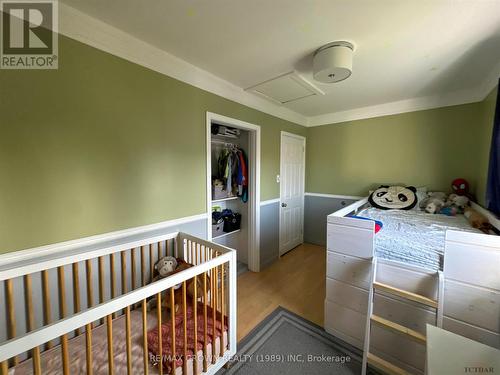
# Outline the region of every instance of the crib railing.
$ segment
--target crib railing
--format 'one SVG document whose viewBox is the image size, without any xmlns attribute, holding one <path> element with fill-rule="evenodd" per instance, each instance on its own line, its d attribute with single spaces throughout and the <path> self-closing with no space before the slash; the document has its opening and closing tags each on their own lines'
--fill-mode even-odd
<svg viewBox="0 0 500 375">
<path fill-rule="evenodd" d="M 125 345 L 127 373 L 132 374 L 131 310 L 140 310 L 142 318 L 143 373 L 148 374 L 150 362 L 147 337 L 148 327 L 147 303 L 150 298 L 156 299 L 158 307 L 163 306 L 162 301 L 169 301 L 170 309 L 156 307 L 156 322 L 159 328 L 170 318 L 171 324 L 171 352 L 175 357 L 176 351 L 175 307 L 178 301 L 183 317 L 183 373 L 187 373 L 188 359 L 187 304 L 192 303 L 193 316 L 197 318 L 200 305 L 203 311 L 203 359 L 200 364 L 196 359 L 198 336 L 197 319 L 194 319 L 194 342 L 193 373 L 207 372 L 210 366 L 220 368 L 236 351 L 236 257 L 235 250 L 182 233 L 175 233 L 127 242 L 115 241 L 111 244 L 94 244 L 89 248 L 47 255 L 16 261 L 15 257 L 0 258 L 0 283 L 4 283 L 0 297 L 5 313 L 0 325 L 5 337 L 0 336 L 0 373 L 7 374 L 9 369 L 30 360 L 34 375 L 43 373 L 42 360 L 45 351 L 60 345 L 62 374 L 70 374 L 69 340 L 81 336 L 85 337 L 85 352 L 86 374 L 93 374 L 93 328 L 104 325 L 106 329 L 108 368 L 109 375 L 115 373 L 113 335 L 113 318 L 124 314 L 126 335 Z M 155 262 L 164 255 L 179 257 L 195 266 L 152 283 Z M 218 350 L 211 349 L 211 359 L 207 355 L 207 338 L 211 337 L 213 346 L 216 342 L 216 314 L 221 317 L 222 323 Z M 186 283 L 191 280 L 195 283 L 193 300 L 188 302 Z M 213 314 L 213 332 L 208 331 L 208 306 Z M 167 373 L 162 359 L 157 364 L 159 374 Z M 162 328 L 158 330 L 159 352 L 162 356 Z M 175 300 L 174 288 L 179 285 L 181 289 L 180 301 Z M 228 319 L 227 341 L 224 340 L 225 315 Z M 172 360 L 171 373 L 176 373 L 176 361 Z M 198 295 L 198 279 L 202 285 L 202 295 Z"/>
</svg>

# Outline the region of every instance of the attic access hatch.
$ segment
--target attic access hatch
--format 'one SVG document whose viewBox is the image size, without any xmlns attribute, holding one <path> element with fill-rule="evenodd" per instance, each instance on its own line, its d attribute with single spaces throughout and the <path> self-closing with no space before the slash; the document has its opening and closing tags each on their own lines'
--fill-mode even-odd
<svg viewBox="0 0 500 375">
<path fill-rule="evenodd" d="M 299 75 L 295 72 L 291 72 L 286 74 L 285 74 L 250 87 L 244 90 L 251 92 L 267 99 L 275 103 L 280 105 L 312 96 L 319 95 L 325 95 L 325 93 L 314 85 Z"/>
</svg>

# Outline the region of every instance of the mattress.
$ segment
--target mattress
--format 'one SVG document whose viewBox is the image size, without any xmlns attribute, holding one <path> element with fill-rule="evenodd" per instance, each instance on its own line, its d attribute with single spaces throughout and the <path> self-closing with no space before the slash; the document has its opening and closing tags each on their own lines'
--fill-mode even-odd
<svg viewBox="0 0 500 375">
<path fill-rule="evenodd" d="M 125 318 L 123 314 L 113 320 L 113 342 L 115 374 L 127 374 L 127 368 Z M 108 374 L 107 341 L 106 324 L 95 327 L 92 332 L 93 374 Z M 143 364 L 142 314 L 140 310 L 133 310 L 131 314 L 132 372 L 138 374 L 144 373 Z M 86 349 L 85 333 L 69 340 L 70 374 L 86 375 Z M 41 365 L 43 374 L 49 374 L 58 375 L 62 374 L 62 358 L 60 344 L 41 354 Z M 187 365 L 187 374 L 183 374 L 182 367 L 176 369 L 175 375 L 193 375 L 193 360 L 198 360 L 198 371 L 201 372 L 203 368 L 203 352 L 200 350 L 195 358 L 189 358 Z M 33 374 L 32 360 L 29 359 L 8 370 L 10 375 Z M 148 329 L 154 329 L 157 325 L 156 311 L 150 311 L 148 315 L 147 323 Z M 215 346 L 215 355 L 220 356 L 220 337 L 216 337 Z M 149 367 L 149 374 L 159 374 L 158 366 L 153 366 L 150 362 Z M 210 358 L 212 354 L 212 343 L 207 343 L 207 357 Z M 227 343 L 227 330 L 223 333 L 224 343 Z"/>
<path fill-rule="evenodd" d="M 442 270 L 445 241 L 445 234 L 448 229 L 455 230 L 481 233 L 480 231 L 471 227 L 464 215 L 450 216 L 435 214 L 429 214 L 422 211 L 414 210 L 405 211 L 401 210 L 382 210 L 374 208 L 366 208 L 357 215 L 381 221 L 384 227 L 375 235 L 375 253 L 377 257 L 400 262 L 421 267 L 433 271 Z"/>
</svg>

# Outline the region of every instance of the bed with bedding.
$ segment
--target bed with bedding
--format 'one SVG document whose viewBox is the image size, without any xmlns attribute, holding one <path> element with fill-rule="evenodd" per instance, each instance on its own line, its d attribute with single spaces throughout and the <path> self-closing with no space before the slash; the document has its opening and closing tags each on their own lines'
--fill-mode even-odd
<svg viewBox="0 0 500 375">
<path fill-rule="evenodd" d="M 432 214 L 417 210 L 383 210 L 376 208 L 370 207 L 362 210 L 356 215 L 383 222 L 383 229 L 379 231 L 375 237 L 374 249 L 376 257 L 417 266 L 433 271 L 442 270 L 445 244 L 446 230 L 454 230 L 475 233 L 482 233 L 477 229 L 473 229 L 463 214 L 451 216 Z"/>
<path fill-rule="evenodd" d="M 328 332 L 361 349 L 369 348 L 370 357 L 365 360 L 371 364 L 389 363 L 409 373 L 423 374 L 425 370 L 425 333 L 427 324 L 435 325 L 493 347 L 500 348 L 500 236 L 485 234 L 472 227 L 463 215 L 450 216 L 426 213 L 418 209 L 396 210 L 384 210 L 372 207 L 367 197 L 328 216 L 327 223 L 327 254 L 325 316 L 325 328 Z M 487 211 L 473 203 L 474 209 L 488 215 Z M 376 231 L 375 219 L 381 223 L 381 229 Z M 498 221 L 491 220 L 497 228 Z"/>
</svg>

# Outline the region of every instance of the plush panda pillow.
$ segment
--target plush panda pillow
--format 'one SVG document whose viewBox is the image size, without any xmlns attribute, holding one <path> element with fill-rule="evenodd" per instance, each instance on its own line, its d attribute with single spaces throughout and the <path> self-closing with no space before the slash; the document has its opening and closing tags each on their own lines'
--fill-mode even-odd
<svg viewBox="0 0 500 375">
<path fill-rule="evenodd" d="M 372 206 L 381 209 L 390 209 L 411 210 L 417 203 L 416 187 L 411 186 L 407 187 L 401 186 L 381 186 L 370 194 L 368 201 Z"/>
</svg>

